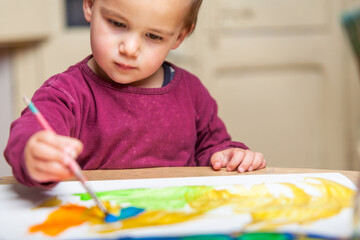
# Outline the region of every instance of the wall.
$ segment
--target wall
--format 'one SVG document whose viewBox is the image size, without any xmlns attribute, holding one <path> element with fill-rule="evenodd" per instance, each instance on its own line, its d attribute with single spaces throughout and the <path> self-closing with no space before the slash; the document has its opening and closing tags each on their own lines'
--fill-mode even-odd
<svg viewBox="0 0 360 240">
<path fill-rule="evenodd" d="M 360 160 L 355 150 L 358 144 L 357 140 L 359 104 L 356 99 L 359 93 L 358 80 L 354 73 L 355 68 L 349 67 L 355 63 L 348 49 L 348 43 L 341 28 L 340 15 L 347 6 L 348 1 L 330 0 L 294 0 L 290 1 L 276 0 L 263 1 L 259 0 L 208 0 L 204 2 L 198 28 L 194 39 L 180 51 L 174 51 L 173 56 L 175 61 L 191 69 L 199 75 L 219 104 L 219 112 L 233 138 L 246 143 L 254 150 L 263 152 L 270 166 L 283 167 L 342 169 L 353 169 Z"/>
<path fill-rule="evenodd" d="M 220 114 L 234 139 L 246 142 L 254 150 L 264 152 L 270 166 L 345 169 L 360 169 L 358 149 L 359 121 L 359 91 L 358 70 L 340 26 L 339 18 L 342 11 L 354 1 L 348 0 L 269 0 L 265 2 L 261 0 L 207 0 L 203 3 L 197 28 L 194 34 L 178 49 L 171 53 L 168 59 L 198 75 L 218 102 Z M 88 28 L 67 28 L 65 24 L 64 1 L 54 1 L 42 0 L 47 4 L 39 4 L 48 19 L 45 34 L 29 43 L 17 46 L 11 50 L 13 119 L 17 117 L 24 106 L 21 100 L 23 94 L 30 96 L 49 76 L 65 70 L 68 66 L 77 62 L 90 53 Z"/>
<path fill-rule="evenodd" d="M 9 132 L 10 124 L 12 120 L 12 100 L 11 95 L 12 91 L 11 80 L 11 65 L 10 50 L 0 50 L 0 107 L 1 111 L 0 124 L 0 149 L 4 149 L 6 145 L 8 137 Z M 11 171 L 9 165 L 5 161 L 2 153 L 0 156 L 0 176 L 11 176 Z"/>
</svg>

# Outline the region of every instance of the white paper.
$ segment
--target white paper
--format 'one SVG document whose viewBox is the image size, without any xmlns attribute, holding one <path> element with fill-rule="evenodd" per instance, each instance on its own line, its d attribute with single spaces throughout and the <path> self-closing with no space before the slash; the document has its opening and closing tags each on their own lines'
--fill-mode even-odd
<svg viewBox="0 0 360 240">
<path fill-rule="evenodd" d="M 10 185 L 0 185 L 0 239 L 50 239 L 50 237 L 40 233 L 32 234 L 28 232 L 29 227 L 43 222 L 56 207 L 52 208 L 32 209 L 51 196 L 57 196 L 65 202 L 89 206 L 94 206 L 94 201 L 80 201 L 78 197 L 71 194 L 85 192 L 80 182 L 63 182 L 50 190 L 42 190 L 23 186 L 18 184 Z M 267 188 L 274 194 L 288 194 L 290 197 L 292 192 L 277 183 L 292 183 L 302 188 L 306 193 L 315 195 L 319 194 L 304 183 L 304 178 L 319 178 L 331 180 L 349 188 L 355 190 L 355 185 L 344 175 L 337 173 L 314 173 L 312 174 L 289 174 L 267 175 L 247 175 L 203 177 L 169 178 L 148 179 L 91 181 L 90 183 L 96 192 L 112 190 L 143 188 L 157 188 L 173 186 L 214 186 L 218 189 L 227 188 L 232 185 L 239 185 L 250 187 L 255 184 L 266 183 Z M 108 234 L 99 234 L 92 230 L 92 226 L 86 224 L 68 229 L 57 237 L 61 239 L 81 239 L 118 238 L 123 236 L 140 237 L 208 234 L 227 234 L 240 231 L 241 227 L 250 221 L 251 217 L 245 214 L 235 214 L 226 207 L 220 207 L 201 218 L 183 223 L 161 226 L 122 230 Z M 352 208 L 346 208 L 337 215 L 317 221 L 310 225 L 304 226 L 293 224 L 279 227 L 278 231 L 311 233 L 336 237 L 350 237 L 352 233 Z"/>
</svg>

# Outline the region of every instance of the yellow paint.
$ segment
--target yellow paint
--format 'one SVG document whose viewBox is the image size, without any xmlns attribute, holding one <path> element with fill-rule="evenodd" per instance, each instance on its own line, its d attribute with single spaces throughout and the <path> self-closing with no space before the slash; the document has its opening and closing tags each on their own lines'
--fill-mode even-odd
<svg viewBox="0 0 360 240">
<path fill-rule="evenodd" d="M 205 212 L 212 209 L 216 208 L 220 206 L 227 205 L 231 199 L 232 195 L 226 190 L 217 190 L 211 189 L 201 196 L 197 198 L 192 199 L 191 197 L 187 196 L 188 203 L 190 207 L 198 212 Z"/>
<path fill-rule="evenodd" d="M 201 216 L 204 212 L 183 213 L 185 212 L 170 212 L 159 210 L 152 211 L 146 212 L 135 218 L 131 218 L 124 220 L 118 224 L 109 224 L 102 226 L 102 230 L 98 230 L 99 233 L 106 233 L 126 229 L 154 226 L 174 224 L 188 221 L 193 219 L 196 217 Z"/>
<path fill-rule="evenodd" d="M 352 199 L 354 191 L 344 186 L 332 181 L 319 178 L 307 178 L 313 182 L 305 180 L 305 184 L 319 191 L 319 196 L 313 196 L 307 193 L 302 189 L 291 183 L 278 183 L 291 190 L 292 196 L 287 196 L 283 194 L 276 196 L 267 188 L 265 184 L 256 184 L 248 189 L 241 185 L 233 185 L 232 190 L 217 190 L 213 188 L 206 190 L 199 188 L 199 192 L 190 192 L 184 196 L 191 210 L 187 211 L 151 210 L 147 210 L 135 217 L 129 218 L 113 224 L 104 223 L 101 211 L 96 207 L 88 208 L 75 205 L 68 205 L 62 206 L 50 215 L 44 223 L 35 226 L 30 229 L 31 232 L 41 231 L 50 236 L 55 236 L 68 228 L 87 222 L 93 225 L 97 225 L 96 232 L 103 233 L 140 227 L 155 226 L 173 224 L 189 221 L 196 218 L 201 217 L 211 210 L 219 207 L 228 206 L 232 208 L 236 214 L 250 214 L 253 220 L 245 226 L 244 230 L 254 229 L 259 230 L 275 230 L 280 226 L 293 223 L 306 225 L 312 223 L 317 220 L 337 215 L 343 209 L 351 206 Z M 108 209 L 115 214 L 119 213 L 119 207 L 110 206 L 109 202 L 105 202 Z M 319 182 L 314 184 L 313 179 Z"/>
<path fill-rule="evenodd" d="M 272 198 L 272 201 L 270 205 L 260 205 L 256 206 L 250 211 L 253 221 L 246 227 L 251 227 L 257 225 L 257 229 L 266 230 L 273 230 L 282 225 L 294 223 L 305 225 L 310 224 L 317 220 L 330 217 L 340 213 L 341 210 L 351 205 L 354 191 L 350 189 L 332 181 L 323 179 L 317 179 L 320 183 L 318 184 L 306 182 L 321 192 L 321 196 L 311 196 L 295 185 L 287 183 L 282 183 L 291 189 L 294 195 L 293 199 L 284 196 L 279 198 Z"/>
<path fill-rule="evenodd" d="M 34 208 L 35 209 L 40 208 L 53 207 L 58 206 L 63 202 L 56 196 L 54 196 L 46 200 Z"/>
</svg>

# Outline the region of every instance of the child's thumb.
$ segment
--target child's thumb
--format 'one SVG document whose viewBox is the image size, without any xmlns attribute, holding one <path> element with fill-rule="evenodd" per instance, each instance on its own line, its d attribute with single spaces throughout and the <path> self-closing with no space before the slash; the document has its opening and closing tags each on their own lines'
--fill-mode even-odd
<svg viewBox="0 0 360 240">
<path fill-rule="evenodd" d="M 220 170 L 223 164 L 224 156 L 222 152 L 218 152 L 214 154 L 213 154 L 210 160 L 210 162 L 214 170 Z"/>
</svg>

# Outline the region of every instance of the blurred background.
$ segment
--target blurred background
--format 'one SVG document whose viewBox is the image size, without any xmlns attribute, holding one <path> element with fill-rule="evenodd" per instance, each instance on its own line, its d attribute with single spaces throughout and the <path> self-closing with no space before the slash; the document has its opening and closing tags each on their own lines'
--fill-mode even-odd
<svg viewBox="0 0 360 240">
<path fill-rule="evenodd" d="M 168 60 L 197 74 L 219 104 L 219 112 L 234 140 L 246 143 L 252 150 L 263 152 L 270 167 L 339 169 L 346 170 L 360 170 L 359 149 L 359 105 L 360 95 L 358 67 L 340 23 L 341 14 L 344 10 L 354 8 L 357 1 L 351 0 L 204 0 L 195 32 L 181 47 L 170 54 Z M 0 146 L 3 152 L 7 141 L 11 122 L 20 116 L 20 112 L 25 106 L 21 99 L 23 94 L 31 97 L 39 86 L 51 76 L 78 62 L 90 54 L 89 27 L 84 20 L 81 0 L 0 0 L 0 105 L 2 110 L 0 126 L 1 131 Z M 11 170 L 1 154 L 0 163 L 0 176 L 11 176 Z"/>
</svg>

